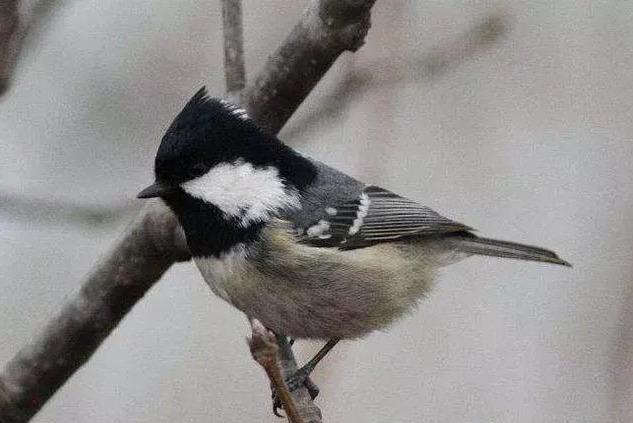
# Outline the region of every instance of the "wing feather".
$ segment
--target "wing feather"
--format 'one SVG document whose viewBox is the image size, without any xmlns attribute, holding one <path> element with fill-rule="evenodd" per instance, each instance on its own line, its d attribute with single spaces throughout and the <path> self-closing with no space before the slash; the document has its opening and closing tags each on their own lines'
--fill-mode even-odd
<svg viewBox="0 0 633 423">
<path fill-rule="evenodd" d="M 326 220 L 320 219 L 311 226 L 320 230 L 304 231 L 304 233 L 311 232 L 312 236 L 303 235 L 301 241 L 317 246 L 337 247 L 347 249 L 364 247 L 382 242 L 390 242 L 405 238 L 430 236 L 445 233 L 467 231 L 471 228 L 442 216 L 431 209 L 394 193 L 376 186 L 367 186 L 357 199 L 340 204 L 335 204 L 328 206 L 334 213 Z"/>
</svg>

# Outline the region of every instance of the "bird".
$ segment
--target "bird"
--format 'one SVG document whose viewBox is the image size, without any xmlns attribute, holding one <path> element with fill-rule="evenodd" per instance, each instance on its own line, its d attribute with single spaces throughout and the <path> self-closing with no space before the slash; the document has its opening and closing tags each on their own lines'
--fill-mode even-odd
<svg viewBox="0 0 633 423">
<path fill-rule="evenodd" d="M 160 197 L 175 214 L 184 232 L 192 258 L 209 287 L 216 295 L 275 333 L 295 339 L 312 339 L 328 341 L 317 355 L 287 380 L 291 390 L 308 383 L 309 375 L 319 361 L 342 339 L 357 339 L 387 327 L 415 309 L 420 300 L 431 291 L 438 269 L 473 255 L 518 259 L 570 266 L 553 251 L 538 247 L 480 237 L 470 227 L 441 215 L 428 207 L 378 186 L 364 183 L 321 162 L 299 153 L 259 127 L 241 107 L 222 99 L 211 97 L 204 86 L 189 100 L 162 137 L 154 162 L 155 183 L 138 193 L 139 198 Z"/>
</svg>

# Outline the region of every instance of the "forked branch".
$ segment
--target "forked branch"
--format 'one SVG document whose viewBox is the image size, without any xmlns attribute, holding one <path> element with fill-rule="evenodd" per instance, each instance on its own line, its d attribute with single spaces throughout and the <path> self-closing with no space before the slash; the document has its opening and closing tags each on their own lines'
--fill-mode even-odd
<svg viewBox="0 0 633 423">
<path fill-rule="evenodd" d="M 31 343 L 23 347 L 5 367 L 0 375 L 0 420 L 4 423 L 27 422 L 46 402 L 90 357 L 132 307 L 175 262 L 187 260 L 189 256 L 182 233 L 173 214 L 160 202 L 150 202 L 81 284 L 77 294 L 68 301 Z M 342 52 L 359 48 L 370 26 L 369 11 L 375 0 L 314 0 L 281 46 L 271 55 L 253 83 L 244 88 L 243 105 L 258 124 L 273 133 L 277 133 Z M 1 58 L 7 51 L 0 51 Z"/>
</svg>

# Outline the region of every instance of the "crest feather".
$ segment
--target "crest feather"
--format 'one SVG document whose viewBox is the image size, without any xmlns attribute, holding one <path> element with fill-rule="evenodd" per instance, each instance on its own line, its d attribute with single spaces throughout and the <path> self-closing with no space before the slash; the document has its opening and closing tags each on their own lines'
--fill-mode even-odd
<svg viewBox="0 0 633 423">
<path fill-rule="evenodd" d="M 237 124 L 241 126 L 245 123 L 252 124 L 245 110 L 223 99 L 210 97 L 207 91 L 206 87 L 202 86 L 188 102 L 176 118 L 169 129 L 169 131 L 173 131 L 197 129 L 203 129 L 209 125 L 213 124 L 218 125 L 226 125 Z"/>
</svg>

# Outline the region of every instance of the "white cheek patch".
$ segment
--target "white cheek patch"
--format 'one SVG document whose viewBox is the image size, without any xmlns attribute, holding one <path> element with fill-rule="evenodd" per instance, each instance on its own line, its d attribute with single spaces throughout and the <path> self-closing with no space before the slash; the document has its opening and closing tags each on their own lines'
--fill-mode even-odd
<svg viewBox="0 0 633 423">
<path fill-rule="evenodd" d="M 287 189 L 279 175 L 278 170 L 273 167 L 259 168 L 241 159 L 231 163 L 221 163 L 202 176 L 186 182 L 180 186 L 192 196 L 214 205 L 221 209 L 227 217 L 238 218 L 241 225 L 245 227 L 254 222 L 266 221 L 273 217 L 280 208 L 298 208 L 300 205 L 297 193 Z"/>
</svg>

